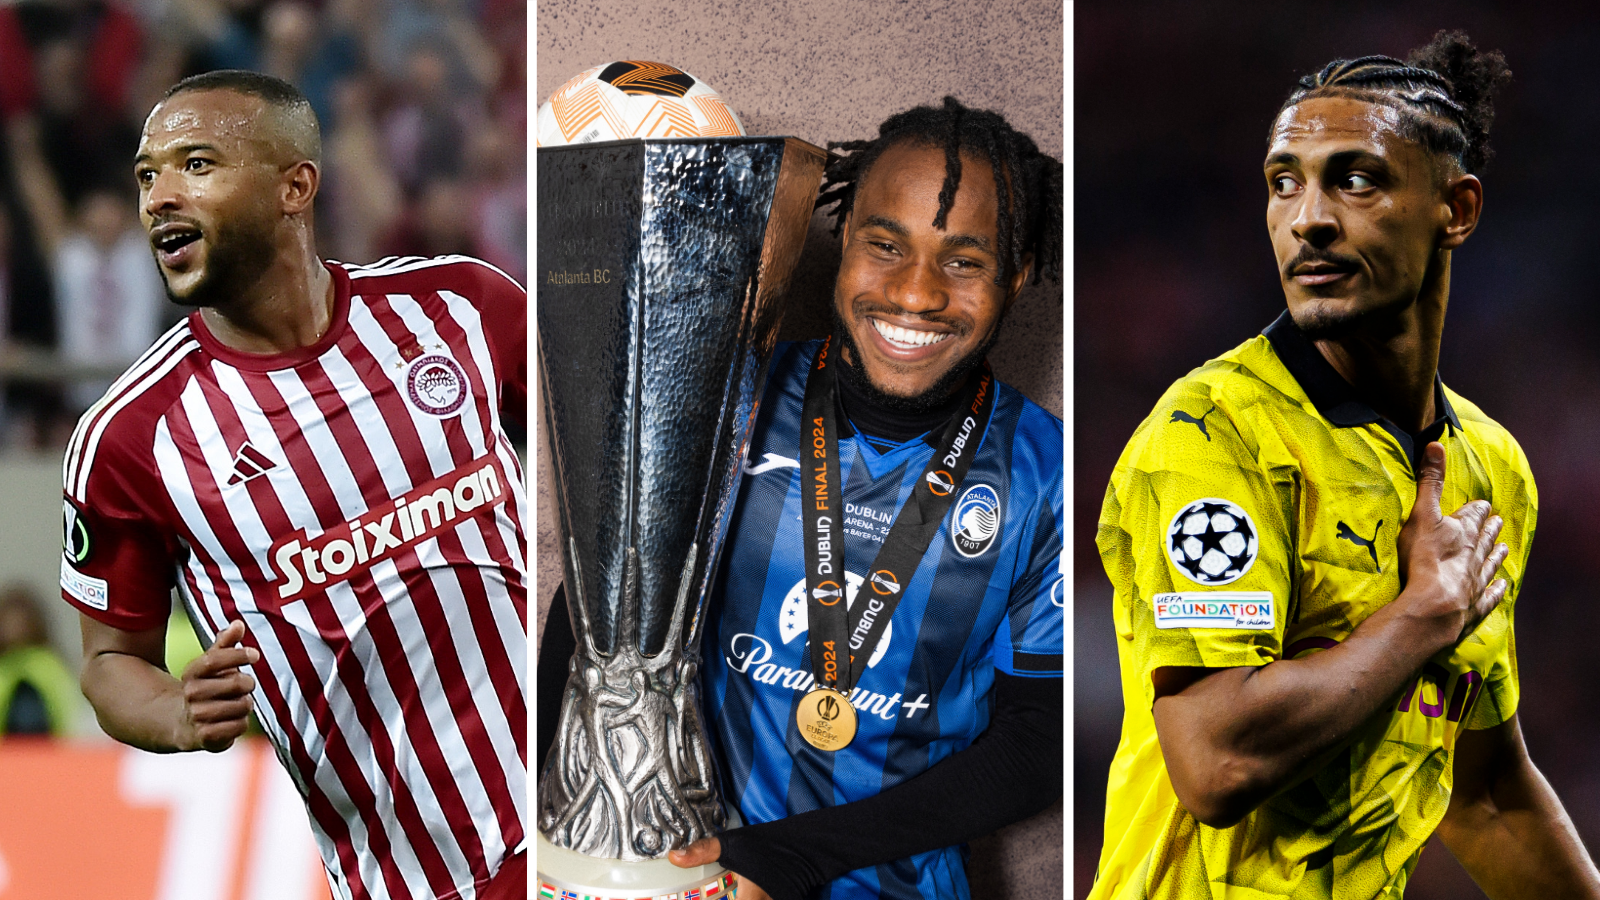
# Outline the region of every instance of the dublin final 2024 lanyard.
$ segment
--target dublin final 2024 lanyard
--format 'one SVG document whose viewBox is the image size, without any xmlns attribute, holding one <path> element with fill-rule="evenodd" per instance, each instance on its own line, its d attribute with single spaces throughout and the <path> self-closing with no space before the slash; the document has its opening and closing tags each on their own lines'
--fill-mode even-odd
<svg viewBox="0 0 1600 900">
<path fill-rule="evenodd" d="M 939 445 L 894 520 L 854 604 L 848 604 L 841 529 L 842 489 L 835 415 L 835 363 L 831 336 L 819 351 L 807 380 L 804 402 L 802 515 L 805 537 L 807 606 L 812 668 L 817 687 L 803 697 L 796 714 L 800 735 L 819 750 L 836 750 L 848 745 L 856 732 L 856 715 L 847 698 L 887 627 L 896 606 L 948 510 L 976 452 L 993 407 L 993 377 L 987 363 L 966 388 L 961 405 L 944 430 Z"/>
</svg>

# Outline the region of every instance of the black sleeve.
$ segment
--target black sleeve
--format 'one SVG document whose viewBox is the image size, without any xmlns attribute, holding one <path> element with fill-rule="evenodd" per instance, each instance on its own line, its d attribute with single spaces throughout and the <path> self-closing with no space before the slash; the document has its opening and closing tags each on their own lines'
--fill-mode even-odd
<svg viewBox="0 0 1600 900">
<path fill-rule="evenodd" d="M 538 646 L 536 664 L 535 718 L 536 722 L 536 777 L 542 774 L 546 758 L 555 738 L 559 723 L 560 709 L 568 677 L 569 662 L 577 649 L 563 586 L 558 584 L 555 592 Z"/>
<path fill-rule="evenodd" d="M 797 900 L 846 872 L 969 841 L 1041 811 L 1063 794 L 1063 679 L 1018 677 L 996 672 L 995 706 L 989 727 L 973 744 L 907 781 L 867 799 L 722 833 L 720 863 L 761 887 L 776 900 Z"/>
</svg>

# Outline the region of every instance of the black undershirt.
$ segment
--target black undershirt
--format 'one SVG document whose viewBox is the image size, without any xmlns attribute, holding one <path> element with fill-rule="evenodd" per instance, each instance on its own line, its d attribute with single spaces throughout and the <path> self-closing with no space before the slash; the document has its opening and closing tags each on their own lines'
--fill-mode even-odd
<svg viewBox="0 0 1600 900">
<path fill-rule="evenodd" d="M 871 798 L 722 832 L 720 864 L 754 882 L 776 900 L 801 900 L 850 871 L 969 841 L 1048 808 L 1062 794 L 1064 680 L 1060 677 L 1019 677 L 996 671 L 991 719 L 988 728 L 971 744 L 920 774 Z M 563 588 L 558 586 L 546 623 L 537 662 L 536 759 L 541 774 L 557 728 L 570 659 L 576 648 Z M 943 425 L 961 404 L 958 390 L 945 407 L 917 415 L 883 408 L 850 387 L 850 378 L 838 378 L 841 438 L 853 429 L 869 440 L 898 444 L 929 433 Z"/>
<path fill-rule="evenodd" d="M 934 432 L 946 423 L 961 406 L 962 392 L 959 386 L 942 405 L 928 412 L 912 413 L 889 409 L 872 402 L 855 384 L 855 375 L 844 365 L 835 381 L 840 437 L 845 438 L 858 431 L 869 440 L 899 444 Z"/>
</svg>

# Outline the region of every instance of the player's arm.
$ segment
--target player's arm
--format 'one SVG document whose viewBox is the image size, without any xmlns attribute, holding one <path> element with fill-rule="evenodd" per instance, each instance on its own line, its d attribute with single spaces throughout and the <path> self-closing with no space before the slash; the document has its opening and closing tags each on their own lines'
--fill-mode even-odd
<svg viewBox="0 0 1600 900">
<path fill-rule="evenodd" d="M 471 284 L 463 293 L 478 309 L 500 380 L 499 397 L 502 415 L 519 425 L 527 425 L 527 323 L 529 311 L 525 289 L 507 274 L 486 263 L 475 261 L 463 265 L 463 274 L 472 279 Z"/>
<path fill-rule="evenodd" d="M 1168 667 L 1153 671 L 1155 725 L 1175 794 L 1196 819 L 1214 827 L 1230 827 L 1267 799 L 1312 771 L 1321 755 L 1337 746 L 1396 695 L 1432 655 L 1461 641 L 1497 606 L 1508 588 L 1504 579 L 1492 579 L 1509 550 L 1496 542 L 1502 523 L 1485 501 L 1473 501 L 1447 517 L 1439 508 L 1446 460 L 1442 445 L 1430 443 L 1419 473 L 1417 502 L 1398 540 L 1404 587 L 1398 598 L 1368 617 L 1341 644 L 1302 659 L 1281 659 L 1264 665 L 1219 669 Z"/>
<path fill-rule="evenodd" d="M 989 727 L 968 747 L 898 785 L 861 800 L 731 830 L 670 854 L 674 863 L 687 866 L 719 861 L 740 876 L 740 900 L 800 898 L 850 871 L 969 841 L 1041 811 L 1062 795 L 1063 678 L 1022 677 L 995 672 L 995 708 Z"/>
<path fill-rule="evenodd" d="M 1516 716 L 1488 730 L 1463 730 L 1456 744 L 1453 765 L 1454 784 L 1447 813 L 1438 828 L 1438 835 L 1491 900 L 1522 898 L 1571 897 L 1600 898 L 1600 875 L 1556 795 L 1529 757 Z"/>
<path fill-rule="evenodd" d="M 125 631 L 81 614 L 84 660 L 80 683 L 104 731 L 118 741 L 153 752 L 225 749 L 245 731 L 252 704 L 253 677 L 240 670 L 260 659 L 258 650 L 239 645 L 245 633 L 242 622 L 229 623 L 209 649 L 187 666 L 179 679 L 165 670 L 165 625 L 141 631 Z"/>
</svg>

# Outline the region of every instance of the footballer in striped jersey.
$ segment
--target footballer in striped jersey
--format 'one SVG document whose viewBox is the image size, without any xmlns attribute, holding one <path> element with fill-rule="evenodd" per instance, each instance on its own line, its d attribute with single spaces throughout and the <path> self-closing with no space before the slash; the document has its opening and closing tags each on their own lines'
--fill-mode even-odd
<svg viewBox="0 0 1600 900">
<path fill-rule="evenodd" d="M 146 121 L 135 166 L 143 220 L 171 299 L 197 308 L 139 359 L 79 421 L 64 462 L 66 544 L 60 572 L 64 598 L 80 610 L 86 651 L 82 684 L 107 733 L 153 751 L 221 750 L 241 734 L 253 708 L 304 799 L 335 898 L 520 898 L 526 891 L 525 504 L 521 467 L 500 416 L 525 416 L 525 291 L 501 271 L 464 257 L 390 259 L 365 267 L 321 261 L 315 254 L 311 215 L 319 181 L 317 123 L 304 97 L 283 81 L 252 73 L 218 72 L 189 78 L 172 88 Z M 175 588 L 208 650 L 178 676 L 163 670 L 164 633 Z"/>
<path fill-rule="evenodd" d="M 779 348 L 764 394 L 707 619 L 702 683 L 727 795 L 747 825 L 670 855 L 680 866 L 717 858 L 740 876 L 740 897 L 969 898 L 963 842 L 1040 811 L 1060 795 L 1063 646 L 1063 434 L 1061 421 L 989 375 L 985 360 L 1008 310 L 1030 277 L 1060 278 L 1061 166 L 998 114 L 945 98 L 941 106 L 909 109 L 885 120 L 876 139 L 833 146 L 821 203 L 836 201 L 843 237 L 830 340 Z M 808 699 L 820 696 L 817 715 L 831 721 L 848 705 L 855 712 L 847 743 L 817 742 Z M 823 496 L 837 513 L 835 539 L 821 539 Z M 837 635 L 843 679 L 829 679 L 829 633 Z"/>
</svg>

